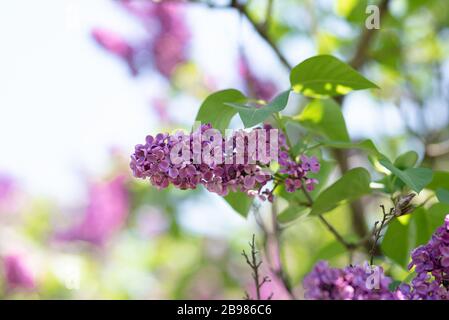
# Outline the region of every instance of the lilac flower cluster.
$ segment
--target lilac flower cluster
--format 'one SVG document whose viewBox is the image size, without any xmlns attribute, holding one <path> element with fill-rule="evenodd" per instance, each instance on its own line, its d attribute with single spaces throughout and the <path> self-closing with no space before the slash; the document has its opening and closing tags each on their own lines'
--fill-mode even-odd
<svg viewBox="0 0 449 320">
<path fill-rule="evenodd" d="M 182 1 L 164 1 L 157 4 L 151 1 L 129 0 L 120 0 L 120 4 L 129 12 L 140 20 L 143 25 L 147 33 L 144 38 L 136 42 L 132 43 L 116 33 L 105 29 L 96 28 L 91 32 L 97 43 L 108 51 L 124 60 L 129 67 L 133 75 L 137 75 L 144 67 L 152 63 L 159 73 L 168 78 L 172 76 L 177 66 L 183 63 L 187 60 L 187 47 L 190 37 L 187 26 L 184 20 L 184 6 L 176 2 Z"/>
<path fill-rule="evenodd" d="M 274 180 L 274 175 L 267 170 L 273 155 L 270 149 L 270 126 L 264 126 L 265 136 L 259 135 L 256 131 L 256 140 L 266 144 L 265 150 L 269 150 L 267 159 L 263 159 L 257 149 L 253 153 L 248 146 L 247 133 L 242 130 L 235 132 L 232 136 L 225 139 L 220 136 L 221 142 L 214 141 L 217 137 L 212 136 L 208 139 L 199 139 L 209 130 L 213 128 L 208 124 L 187 135 L 181 132 L 171 135 L 161 133 L 155 136 L 147 136 L 146 143 L 137 145 L 131 159 L 130 166 L 135 177 L 144 179 L 148 177 L 153 185 L 160 188 L 166 188 L 171 184 L 180 189 L 194 189 L 200 184 L 204 185 L 209 191 L 224 196 L 233 191 L 241 191 L 246 193 L 250 196 L 258 196 L 263 200 L 267 199 L 272 202 L 273 197 L 272 190 L 266 187 L 267 183 Z M 316 158 L 301 157 L 301 162 L 297 163 L 289 158 L 284 135 L 280 133 L 277 146 L 283 158 L 279 160 L 282 172 L 288 175 L 288 181 L 295 184 L 293 188 L 289 187 L 288 192 L 296 190 L 302 179 L 309 189 L 318 181 L 306 177 L 309 171 L 315 172 L 320 168 Z M 173 155 L 183 158 L 173 160 Z M 188 156 L 183 155 L 183 151 L 187 151 Z M 236 152 L 243 149 L 243 153 Z M 216 159 L 223 159 L 223 161 L 216 161 Z"/>
<path fill-rule="evenodd" d="M 313 269 L 304 279 L 305 298 L 313 300 L 394 300 L 398 299 L 397 293 L 389 291 L 389 286 L 392 281 L 391 278 L 384 275 L 382 268 L 378 267 L 371 267 L 367 264 L 360 266 L 349 266 L 342 269 L 334 268 L 329 267 L 328 262 L 321 261 L 317 263 Z"/>
<path fill-rule="evenodd" d="M 432 300 L 449 300 L 449 214 L 445 219 L 444 224 L 437 229 L 427 244 L 417 247 L 412 253 L 412 260 L 409 265 L 409 269 L 415 267 L 416 277 L 412 280 L 411 285 L 404 284 L 400 286 L 400 291 L 407 299 Z"/>
</svg>

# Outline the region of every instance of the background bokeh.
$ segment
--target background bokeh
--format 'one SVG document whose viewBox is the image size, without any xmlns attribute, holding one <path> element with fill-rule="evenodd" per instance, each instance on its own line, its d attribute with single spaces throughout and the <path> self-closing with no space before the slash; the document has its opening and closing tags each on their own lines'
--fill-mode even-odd
<svg viewBox="0 0 449 320">
<path fill-rule="evenodd" d="M 215 89 L 237 88 L 254 97 L 268 99 L 288 87 L 288 71 L 246 18 L 226 6 L 227 1 L 209 1 L 212 6 L 196 1 L 171 1 L 155 4 L 145 0 L 125 1 L 103 0 L 0 0 L 0 33 L 1 43 L 0 69 L 0 298 L 128 299 L 243 298 L 245 289 L 251 292 L 251 275 L 241 254 L 253 234 L 260 232 L 252 214 L 246 219 L 234 212 L 223 199 L 203 191 L 156 190 L 147 183 L 132 179 L 128 163 L 135 144 L 143 142 L 147 134 L 191 127 L 202 100 Z M 372 137 L 386 154 L 395 156 L 409 149 L 416 150 L 427 165 L 437 169 L 447 169 L 449 150 L 449 3 L 445 0 L 390 0 L 379 31 L 366 47 L 361 71 L 380 86 L 381 90 L 353 93 L 344 100 L 344 114 L 352 140 Z M 352 59 L 364 29 L 367 4 L 375 1 L 351 0 L 273 0 L 266 30 L 292 66 L 315 54 L 330 53 L 348 62 Z M 317 260 L 327 258 L 335 265 L 345 265 L 349 260 L 342 249 L 317 221 L 306 217 L 284 227 L 281 256 L 296 292 L 301 293 L 301 280 Z M 269 0 L 251 0 L 247 6 L 255 21 L 265 22 Z M 343 233 L 352 234 L 347 209 L 341 206 L 330 219 Z M 375 201 L 364 201 L 367 223 L 373 223 L 377 214 Z M 355 165 L 364 165 L 365 158 L 352 152 L 349 160 Z M 274 292 L 273 299 L 286 297 L 272 282 L 267 290 Z M 304 103 L 299 97 L 288 109 L 294 115 Z M 394 264 L 388 271 L 400 276 L 406 272 Z M 263 205 L 259 210 L 262 217 L 270 218 Z M 239 127 L 239 119 L 234 119 L 233 126 Z"/>
</svg>

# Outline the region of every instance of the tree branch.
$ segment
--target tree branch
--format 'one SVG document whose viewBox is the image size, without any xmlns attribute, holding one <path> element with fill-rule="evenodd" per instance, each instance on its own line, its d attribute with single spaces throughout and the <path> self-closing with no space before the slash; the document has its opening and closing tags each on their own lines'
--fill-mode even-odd
<svg viewBox="0 0 449 320">
<path fill-rule="evenodd" d="M 365 28 L 361 36 L 352 59 L 350 61 L 351 66 L 356 69 L 360 69 L 367 61 L 367 51 L 374 36 L 377 30 L 375 29 L 367 29 Z M 364 208 L 363 204 L 359 199 L 350 204 L 351 212 L 351 219 L 354 230 L 359 237 L 364 238 L 368 235 L 368 227 L 367 229 L 364 213 Z M 346 150 L 338 149 L 334 151 L 337 161 L 342 172 L 345 172 L 350 169 L 348 153 Z M 388 7 L 390 0 L 382 0 L 379 5 L 380 20 L 384 17 L 388 10 Z M 336 99 L 343 108 L 344 99 L 344 95 Z M 372 249 L 370 243 L 366 243 L 365 248 L 368 250 Z"/>
<path fill-rule="evenodd" d="M 289 70 L 292 69 L 292 66 L 274 42 L 269 36 L 267 32 L 267 29 L 264 24 L 258 23 L 249 13 L 245 5 L 239 4 L 238 1 L 233 0 L 227 5 L 217 5 L 210 2 L 206 2 L 198 0 L 188 0 L 189 2 L 194 3 L 206 5 L 211 8 L 217 8 L 221 9 L 232 8 L 236 9 L 241 15 L 245 17 L 259 35 L 270 47 L 284 66 Z"/>
</svg>

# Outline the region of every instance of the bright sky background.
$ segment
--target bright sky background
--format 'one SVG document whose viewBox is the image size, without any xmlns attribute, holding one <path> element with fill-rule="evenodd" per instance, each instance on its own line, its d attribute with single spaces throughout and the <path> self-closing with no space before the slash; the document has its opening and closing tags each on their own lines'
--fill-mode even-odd
<svg viewBox="0 0 449 320">
<path fill-rule="evenodd" d="M 127 68 L 95 45 L 90 38 L 90 31 L 93 26 L 101 26 L 129 34 L 140 31 L 134 20 L 116 7 L 112 0 L 0 0 L 0 35 L 2 51 L 0 62 L 0 169 L 16 176 L 28 190 L 34 194 L 56 197 L 60 201 L 69 203 L 77 199 L 84 188 L 83 172 L 98 174 L 106 170 L 110 147 L 118 147 L 128 153 L 150 132 L 155 130 L 156 125 L 149 107 L 149 98 L 156 95 L 161 89 L 161 83 L 148 76 L 135 79 L 130 78 Z M 250 28 L 246 28 L 235 14 L 225 10 L 212 12 L 205 8 L 199 6 L 189 12 L 189 20 L 195 39 L 191 49 L 192 54 L 204 69 L 220 80 L 220 87 L 231 87 L 235 79 L 228 74 L 234 60 L 229 58 L 229 53 L 235 53 L 239 39 L 248 44 L 250 56 L 254 52 L 263 75 L 265 66 L 267 72 L 283 72 L 282 68 L 273 57 L 271 52 L 254 34 Z M 362 134 L 375 135 L 378 131 L 373 103 L 353 93 L 351 106 L 345 111 L 351 135 Z M 288 56 L 299 61 L 315 53 L 309 47 L 299 42 L 288 44 Z M 176 117 L 187 122 L 193 121 L 196 109 L 191 100 L 177 106 Z M 387 117 L 381 132 L 394 132 L 397 128 L 397 114 L 387 107 Z"/>
</svg>

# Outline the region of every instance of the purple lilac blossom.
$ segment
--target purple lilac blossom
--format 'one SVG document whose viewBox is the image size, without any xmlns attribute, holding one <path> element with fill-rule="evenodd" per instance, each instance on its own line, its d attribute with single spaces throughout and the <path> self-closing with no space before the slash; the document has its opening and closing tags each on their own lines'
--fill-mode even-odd
<svg viewBox="0 0 449 320">
<path fill-rule="evenodd" d="M 125 184 L 127 179 L 123 176 L 119 176 L 109 181 L 94 184 L 90 187 L 89 198 L 89 202 L 84 215 L 80 223 L 58 236 L 59 239 L 67 241 L 73 241 L 75 240 L 86 241 L 96 245 L 102 245 L 116 232 L 123 226 L 127 218 L 129 211 L 129 195 Z"/>
<path fill-rule="evenodd" d="M 238 141 L 237 136 L 248 134 L 242 130 L 237 131 L 233 136 L 228 138 L 233 149 L 229 151 L 225 149 L 226 142 L 223 138 L 219 145 L 212 149 L 214 155 L 221 154 L 222 163 L 216 163 L 207 160 L 205 156 L 211 153 L 213 138 L 199 142 L 197 138 L 204 135 L 209 130 L 213 128 L 209 125 L 202 125 L 199 129 L 188 135 L 181 132 L 172 135 L 160 133 L 154 137 L 147 136 L 145 144 L 140 144 L 135 147 L 135 151 L 131 158 L 130 166 L 135 177 L 144 179 L 149 178 L 151 183 L 158 188 L 166 188 L 171 184 L 180 189 L 195 189 L 200 183 L 210 191 L 225 197 L 230 191 L 241 191 L 246 193 L 250 196 L 258 196 L 263 200 L 267 199 L 272 202 L 273 196 L 272 191 L 265 187 L 268 182 L 273 181 L 274 177 L 267 169 L 269 162 L 259 162 L 257 151 L 255 159 L 248 153 L 248 140 L 239 140 L 244 142 L 243 164 L 237 161 L 238 157 L 236 152 Z M 282 158 L 278 160 L 281 167 L 280 173 L 287 176 L 286 184 L 294 184 L 286 190 L 292 192 L 300 188 L 303 182 L 310 191 L 317 181 L 307 177 L 307 173 L 319 170 L 319 166 L 316 158 L 302 157 L 303 162 L 296 162 L 290 158 L 284 135 L 279 134 L 279 153 Z M 188 150 L 190 155 L 175 163 L 171 158 L 173 150 Z M 266 150 L 270 150 L 270 138 L 269 134 L 270 126 L 264 126 Z M 201 159 L 196 159 L 194 150 L 201 150 Z M 259 139 L 258 131 L 255 139 Z M 252 163 L 251 159 L 258 160 Z"/>
<path fill-rule="evenodd" d="M 442 226 L 437 229 L 427 244 L 418 247 L 414 249 L 411 256 L 412 260 L 409 265 L 409 269 L 415 268 L 416 275 L 410 285 L 404 284 L 400 285 L 400 290 L 407 299 L 420 300 L 449 300 L 449 215 L 447 215 Z"/>
<path fill-rule="evenodd" d="M 31 272 L 25 264 L 24 260 L 22 256 L 17 254 L 10 254 L 3 257 L 3 264 L 4 274 L 7 290 L 15 290 L 22 289 L 29 290 L 34 289 L 36 285 L 35 282 L 34 277 Z"/>
<path fill-rule="evenodd" d="M 312 300 L 395 300 L 400 298 L 396 292 L 389 291 L 389 286 L 392 280 L 383 274 L 383 269 L 379 267 L 371 268 L 367 263 L 361 266 L 349 266 L 342 269 L 334 268 L 329 267 L 328 263 L 324 261 L 320 261 L 304 279 L 305 298 Z M 377 285 L 370 286 L 371 278 L 375 281 Z"/>
</svg>

